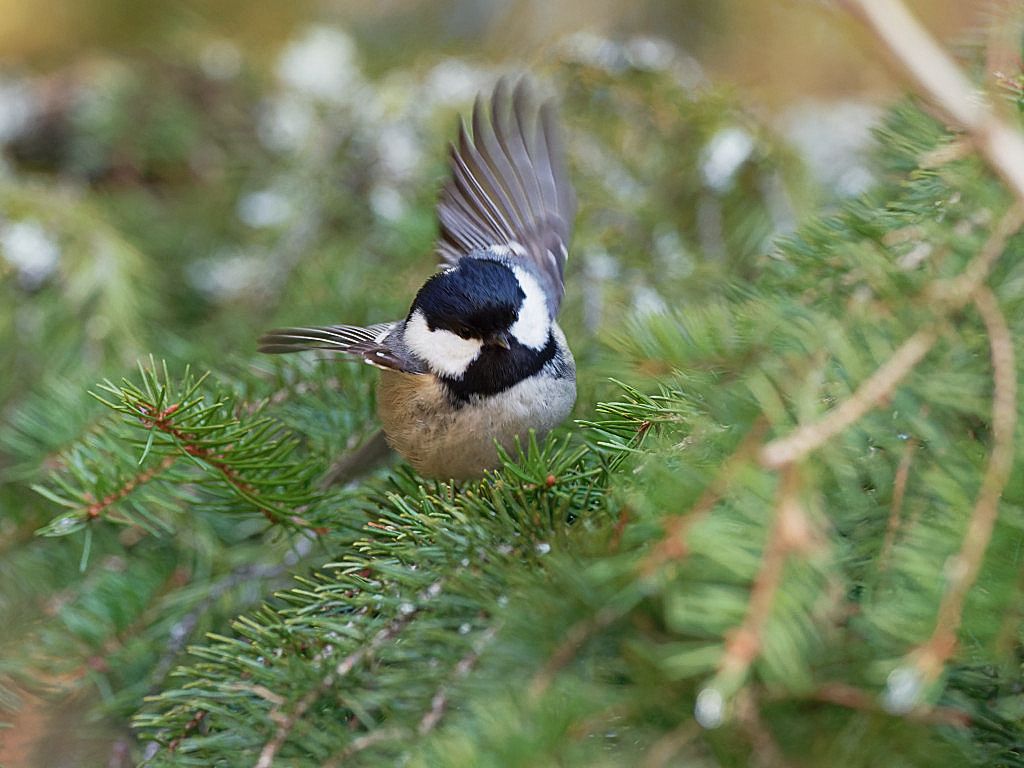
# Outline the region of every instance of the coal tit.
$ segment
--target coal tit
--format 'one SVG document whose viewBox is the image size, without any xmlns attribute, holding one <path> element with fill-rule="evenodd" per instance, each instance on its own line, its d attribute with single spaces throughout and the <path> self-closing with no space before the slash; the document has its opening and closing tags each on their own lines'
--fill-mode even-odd
<svg viewBox="0 0 1024 768">
<path fill-rule="evenodd" d="M 472 113 L 472 135 L 463 123 L 450 152 L 450 179 L 444 184 L 437 208 L 440 234 L 436 249 L 444 264 L 418 291 L 405 320 L 362 327 L 345 325 L 277 329 L 259 339 L 260 350 L 271 354 L 318 348 L 360 357 L 383 371 L 378 386 L 378 410 L 387 442 L 423 476 L 455 480 L 475 478 L 498 463 L 496 444 L 510 449 L 532 429 L 541 437 L 568 416 L 576 398 L 575 363 L 556 318 L 564 293 L 564 271 L 576 198 L 569 181 L 553 106 L 548 102 L 536 108 L 525 80 L 513 89 L 503 79 L 496 87 L 488 105 L 478 96 Z"/>
</svg>

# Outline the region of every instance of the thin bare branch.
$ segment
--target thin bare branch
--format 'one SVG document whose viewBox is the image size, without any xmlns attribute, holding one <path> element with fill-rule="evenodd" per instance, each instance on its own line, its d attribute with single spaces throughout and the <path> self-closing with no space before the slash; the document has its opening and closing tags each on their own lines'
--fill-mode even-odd
<svg viewBox="0 0 1024 768">
<path fill-rule="evenodd" d="M 1012 337 L 1005 318 L 991 289 L 983 288 L 975 292 L 974 304 L 982 318 L 989 337 L 994 386 L 992 413 L 993 445 L 972 514 L 959 553 L 947 566 L 948 586 L 940 607 L 933 634 L 916 656 L 916 665 L 927 679 L 935 679 L 955 649 L 957 633 L 967 595 L 978 575 L 998 516 L 999 500 L 1011 474 L 1014 456 L 1014 434 L 1017 423 L 1017 380 Z"/>
<path fill-rule="evenodd" d="M 568 664 L 569 664 L 590 637 L 610 625 L 623 615 L 620 609 L 606 606 L 595 614 L 576 623 L 566 632 L 563 640 L 541 670 L 534 676 L 529 688 L 530 695 L 535 698 L 539 697 L 547 690 L 557 673 Z"/>
<path fill-rule="evenodd" d="M 498 632 L 498 626 L 493 626 L 484 631 L 469 653 L 459 660 L 453 669 L 452 681 L 440 687 L 432 698 L 430 708 L 422 718 L 418 726 L 418 733 L 422 736 L 433 730 L 441 720 L 447 708 L 452 682 L 465 678 L 472 671 L 484 649 L 488 646 Z"/>
<path fill-rule="evenodd" d="M 853 424 L 888 398 L 899 384 L 923 358 L 939 338 L 937 326 L 920 329 L 904 342 L 848 399 L 816 421 L 798 427 L 788 435 L 771 441 L 762 448 L 759 458 L 764 467 L 778 468 L 800 460 Z M 928 292 L 941 316 L 947 315 L 964 307 L 980 288 L 996 260 L 1005 249 L 1008 241 L 1024 224 L 1024 205 L 1015 204 L 1007 210 L 978 254 L 956 278 L 936 283 Z"/>
<path fill-rule="evenodd" d="M 787 436 L 772 441 L 762 448 L 760 462 L 770 468 L 778 469 L 801 459 L 853 424 L 889 397 L 896 387 L 924 357 L 931 349 L 939 337 L 935 328 L 926 328 L 917 331 L 909 338 L 846 400 L 819 420 L 799 427 Z"/>
<path fill-rule="evenodd" d="M 909 477 L 910 468 L 918 445 L 918 441 L 910 437 L 905 446 L 904 451 L 896 471 L 893 483 L 893 491 L 889 517 L 882 545 L 878 559 L 878 570 L 881 572 L 887 570 L 890 554 L 896 538 L 900 525 L 903 502 Z"/>
<path fill-rule="evenodd" d="M 844 683 L 835 682 L 822 685 L 810 694 L 810 698 L 817 701 L 856 710 L 877 713 L 885 712 L 877 695 Z M 964 728 L 970 725 L 970 715 L 966 712 L 950 708 L 937 707 L 915 709 L 901 715 L 905 719 L 923 723 Z"/>
<path fill-rule="evenodd" d="M 946 52 L 942 49 L 899 0 L 838 0 L 839 4 L 862 21 L 898 64 L 903 73 L 920 93 L 939 109 L 949 122 L 968 134 L 980 153 L 1020 200 L 1024 202 L 1024 136 L 996 114 Z"/>
<path fill-rule="evenodd" d="M 801 483 L 798 468 L 794 465 L 786 465 L 781 472 L 774 511 L 774 517 L 759 569 L 752 587 L 746 615 L 741 625 L 728 635 L 724 653 L 719 663 L 719 675 L 727 679 L 739 679 L 745 676 L 750 666 L 760 653 L 765 628 L 781 583 L 786 560 L 792 552 L 805 548 L 810 539 L 811 526 L 799 498 Z"/>
</svg>

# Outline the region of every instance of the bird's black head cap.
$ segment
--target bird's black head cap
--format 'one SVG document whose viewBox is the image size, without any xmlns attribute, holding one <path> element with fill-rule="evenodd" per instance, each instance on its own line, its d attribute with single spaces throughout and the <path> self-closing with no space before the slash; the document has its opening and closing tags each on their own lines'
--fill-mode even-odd
<svg viewBox="0 0 1024 768">
<path fill-rule="evenodd" d="M 484 339 L 507 330 L 515 323 L 525 295 L 513 271 L 506 265 L 498 261 L 469 257 L 463 257 L 455 268 L 439 273 L 428 280 L 415 297 L 410 314 L 421 309 L 431 330 L 444 329 L 463 337 Z"/>
</svg>

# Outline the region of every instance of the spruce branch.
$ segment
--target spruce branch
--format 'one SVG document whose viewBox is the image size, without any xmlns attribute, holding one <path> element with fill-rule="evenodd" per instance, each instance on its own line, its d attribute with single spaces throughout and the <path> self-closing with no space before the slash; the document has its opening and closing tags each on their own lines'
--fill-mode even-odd
<svg viewBox="0 0 1024 768">
<path fill-rule="evenodd" d="M 467 677 L 476 665 L 482 653 L 493 640 L 501 627 L 497 625 L 493 625 L 485 630 L 474 644 L 471 650 L 458 661 L 453 669 L 452 680 L 438 689 L 431 699 L 430 707 L 420 720 L 416 731 L 421 737 L 434 730 L 440 722 L 448 707 L 451 686 L 454 682 Z"/>
<path fill-rule="evenodd" d="M 243 468 L 256 468 L 261 465 L 283 470 L 277 463 L 282 457 L 282 452 L 276 444 L 271 451 L 259 446 L 245 450 L 243 441 L 268 435 L 275 425 L 268 420 L 259 420 L 242 428 L 238 422 L 219 422 L 222 412 L 231 410 L 224 399 L 208 404 L 196 394 L 208 374 L 192 379 L 187 371 L 182 392 L 175 397 L 170 388 L 170 379 L 165 366 L 163 383 L 158 379 L 154 365 L 150 371 L 140 369 L 145 387 L 145 392 L 127 380 L 119 387 L 107 382 L 102 388 L 119 399 L 118 403 L 108 403 L 112 408 L 137 419 L 148 435 L 142 459 L 160 437 L 201 466 L 212 468 L 240 496 L 254 505 L 273 524 L 288 520 L 308 527 L 308 522 L 295 516 L 277 503 L 258 486 L 268 484 L 245 475 Z M 284 443 L 284 454 L 292 447 Z"/>
<path fill-rule="evenodd" d="M 113 505 L 131 494 L 136 488 L 149 482 L 172 466 L 179 457 L 172 455 L 167 455 L 157 464 L 141 471 L 137 474 L 126 479 L 122 485 L 105 496 L 101 499 L 93 501 L 84 511 L 85 519 L 92 520 L 99 517 Z M 90 499 L 94 497 L 90 494 L 85 498 Z"/>
<path fill-rule="evenodd" d="M 278 724 L 273 736 L 262 748 L 255 766 L 259 768 L 271 768 L 276 755 L 288 738 L 296 723 L 302 719 L 308 709 L 327 691 L 346 676 L 368 656 L 401 633 L 424 608 L 426 604 L 435 599 L 442 593 L 442 581 L 438 580 L 428 587 L 419 595 L 419 604 L 403 612 L 375 634 L 370 641 L 360 646 L 341 660 L 319 683 L 298 700 L 287 714 L 281 712 L 278 706 L 270 712 L 270 719 Z"/>
<path fill-rule="evenodd" d="M 932 636 L 915 655 L 915 665 L 926 681 L 934 680 L 954 652 L 966 597 L 977 579 L 998 515 L 999 500 L 1011 475 L 1014 459 L 1014 435 L 1017 423 L 1017 378 L 1012 335 L 994 294 L 985 287 L 974 292 L 974 305 L 985 324 L 990 344 L 994 388 L 992 410 L 993 445 L 959 554 L 946 565 L 948 585 L 940 606 Z"/>
<path fill-rule="evenodd" d="M 801 460 L 856 422 L 887 399 L 900 383 L 930 351 L 940 337 L 937 322 L 914 333 L 845 400 L 818 420 L 798 427 L 788 435 L 772 440 L 761 449 L 759 459 L 763 466 L 776 469 Z M 961 309 L 970 301 L 987 276 L 992 266 L 1005 249 L 1008 240 L 1024 226 L 1024 204 L 1018 203 L 1009 207 L 978 254 L 958 277 L 946 282 L 936 282 L 931 291 L 941 318 Z"/>
<path fill-rule="evenodd" d="M 724 652 L 719 662 L 716 677 L 710 687 L 727 692 L 735 690 L 744 680 L 751 665 L 760 653 L 765 627 L 770 617 L 776 596 L 781 584 L 785 563 L 791 555 L 808 551 L 813 542 L 812 528 L 799 496 L 802 489 L 800 473 L 796 466 L 790 465 L 781 472 L 770 532 L 751 591 L 745 617 L 741 625 L 727 636 Z"/>
<path fill-rule="evenodd" d="M 206 384 L 208 375 L 194 376 L 187 370 L 179 381 L 173 380 L 166 368 L 151 361 L 148 367 L 139 366 L 139 384 L 126 379 L 118 386 L 106 380 L 94 397 L 120 416 L 120 420 L 102 421 L 62 455 L 60 465 L 45 485 L 34 486 L 39 493 L 67 510 L 38 531 L 47 536 L 64 536 L 101 517 L 113 523 L 138 525 L 152 533 L 171 530 L 165 513 L 175 506 L 175 496 L 196 505 L 195 488 L 208 491 L 207 503 L 222 509 L 234 501 L 239 507 L 258 510 L 269 522 L 320 531 L 301 515 L 315 499 L 311 482 L 316 470 L 313 460 L 296 457 L 299 440 L 271 418 L 239 413 L 238 398 L 229 391 L 212 391 Z"/>
<path fill-rule="evenodd" d="M 1018 130 L 999 117 L 986 102 L 980 99 L 976 90 L 954 62 L 919 23 L 900 0 L 838 0 L 851 14 L 862 20 L 881 45 L 885 48 L 917 90 L 939 109 L 946 119 L 969 136 L 979 152 L 1015 194 L 1019 201 L 1024 202 L 1024 138 Z"/>
<path fill-rule="evenodd" d="M 769 424 L 764 418 L 758 418 L 737 448 L 723 463 L 719 472 L 690 509 L 683 513 L 670 516 L 663 523 L 664 535 L 651 552 L 641 561 L 640 572 L 649 576 L 665 563 L 684 558 L 688 551 L 686 540 L 687 534 L 694 524 L 711 512 L 740 471 L 754 458 Z"/>
<path fill-rule="evenodd" d="M 565 498 L 574 513 L 581 514 L 601 502 L 602 461 L 552 439 L 541 445 L 534 440 L 521 454 L 522 463 L 504 469 L 491 480 L 455 493 L 446 484 L 426 484 L 409 473 L 396 473 L 388 479 L 389 493 L 365 486 L 361 491 L 369 520 L 341 560 L 322 566 L 330 573 L 298 578 L 299 587 L 277 595 L 288 607 L 260 611 L 235 622 L 236 638 L 214 636 L 210 645 L 190 649 L 201 663 L 177 673 L 190 679 L 180 690 L 165 691 L 151 700 L 158 711 L 137 718 L 136 723 L 164 744 L 200 709 L 212 712 L 206 722 L 211 734 L 240 733 L 253 757 L 262 752 L 276 764 L 300 751 L 318 755 L 318 764 L 342 761 L 374 746 L 393 754 L 441 723 L 460 677 L 470 673 L 498 626 L 487 609 L 507 588 L 509 569 L 520 570 L 523 559 L 535 562 L 552 548 L 537 544 L 565 526 Z M 322 702 L 334 699 L 367 733 L 330 736 Z M 432 598 L 436 578 L 446 579 L 444 592 Z M 418 609 L 427 594 L 432 610 Z M 244 671 L 245 683 L 239 687 L 238 672 Z M 442 662 L 424 665 L 424 657 Z"/>
<path fill-rule="evenodd" d="M 878 193 L 808 223 L 748 280 L 748 271 L 722 275 L 730 288 L 684 301 L 655 275 L 651 283 L 679 309 L 636 319 L 621 344 L 643 383 L 574 432 L 575 443 L 526 444 L 484 482 L 460 487 L 422 481 L 403 468 L 355 487 L 319 495 L 311 482 L 325 464 L 301 456 L 330 454 L 365 425 L 360 403 L 328 403 L 318 388 L 348 375 L 318 363 L 314 377 L 268 366 L 227 385 L 207 379 L 193 396 L 204 402 L 184 411 L 179 376 L 169 396 L 133 376 L 144 398 L 75 445 L 47 491 L 84 509 L 106 503 L 92 524 L 99 562 L 164 563 L 163 577 L 120 626 L 148 652 L 143 664 L 123 642 L 116 658 L 102 658 L 103 632 L 88 652 L 114 669 L 106 681 L 152 744 L 145 754 L 152 765 L 254 764 L 308 766 L 391 764 L 647 765 L 752 763 L 869 764 L 869 750 L 899 750 L 908 765 L 940 763 L 956 749 L 975 755 L 1002 739 L 1007 765 L 1019 765 L 1019 724 L 986 718 L 1016 681 L 1013 671 L 978 672 L 968 692 L 963 667 L 945 658 L 950 697 L 967 711 L 917 706 L 897 718 L 870 686 L 894 657 L 921 646 L 935 627 L 941 557 L 958 550 L 971 524 L 950 513 L 982 502 L 977 480 L 998 443 L 981 447 L 991 410 L 985 394 L 990 373 L 972 332 L 982 323 L 959 314 L 991 278 L 1013 335 L 1019 334 L 1019 265 L 993 266 L 1020 223 L 998 215 L 1008 198 L 999 180 L 958 153 L 973 146 L 966 138 L 950 144 L 936 121 L 905 104 L 882 129 L 890 163 Z M 760 460 L 771 424 L 821 425 L 821 407 L 837 409 L 877 367 L 919 328 L 938 335 L 926 355 L 883 386 L 881 400 L 859 402 L 856 436 L 835 430 L 798 458 L 767 468 Z M 675 116 L 693 108 L 696 122 L 722 128 L 703 103 L 659 102 L 657 72 L 619 82 L 614 74 L 579 63 L 590 82 L 578 95 L 601 83 L 611 101 L 598 106 L 602 130 L 622 121 L 636 138 L 652 113 L 665 147 L 702 145 Z M 247 492 L 304 521 L 296 546 L 310 546 L 318 522 L 332 526 L 328 559 L 312 574 L 288 559 L 261 565 L 265 509 L 244 497 Z M 1017 575 L 1009 554 L 1018 543 L 1008 519 L 1008 536 L 990 536 L 968 607 L 1002 600 Z M 723 229 L 763 248 L 763 225 L 749 222 L 745 188 L 762 162 L 755 151 L 721 202 Z M 957 634 L 977 637 L 979 665 L 990 665 L 992 640 L 1016 646 L 1019 613 L 993 617 L 976 612 Z M 687 238 L 678 185 L 694 175 L 672 172 L 639 218 Z M 225 594 L 246 581 L 294 572 L 297 584 L 249 611 Z M 190 512 L 181 535 L 142 539 L 105 522 L 136 523 L 140 508 L 165 519 Z M 114 589 L 63 590 L 62 603 L 96 594 L 94 613 L 123 606 L 139 576 L 125 572 Z M 294 452 L 246 455 L 243 431 L 263 424 L 262 445 L 303 437 Z M 640 180 L 652 175 L 641 163 L 662 153 L 633 153 L 620 167 Z M 213 630 L 165 680 L 198 629 Z M 139 671 L 128 695 L 116 672 L 133 666 Z M 875 567 L 887 569 L 886 589 L 870 589 Z M 289 428 L 263 419 L 278 405 Z M 696 684 L 699 721 L 685 712 Z M 443 593 L 425 603 L 423 593 L 442 580 Z M 596 179 L 599 156 L 578 169 Z M 650 254 L 623 255 L 631 269 Z M 266 593 L 266 584 L 254 583 L 246 599 Z M 188 420 L 217 404 L 206 423 Z M 64 612 L 90 630 L 99 622 Z M 120 385 L 103 396 L 122 405 Z M 919 173 L 922 161 L 946 163 Z M 706 736 L 700 725 L 726 726 Z M 582 238 L 603 242 L 592 228 Z"/>
<path fill-rule="evenodd" d="M 934 346 L 940 334 L 932 327 L 917 330 L 870 376 L 857 389 L 850 397 L 817 421 L 798 427 L 790 434 L 767 443 L 761 450 L 759 458 L 764 466 L 774 469 L 783 468 L 798 462 L 852 425 L 883 402 Z"/>
</svg>

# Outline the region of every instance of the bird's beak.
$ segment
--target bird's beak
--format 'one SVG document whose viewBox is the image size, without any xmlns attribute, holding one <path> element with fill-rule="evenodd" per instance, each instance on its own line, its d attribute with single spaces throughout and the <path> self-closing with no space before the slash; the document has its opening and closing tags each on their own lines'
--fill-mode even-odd
<svg viewBox="0 0 1024 768">
<path fill-rule="evenodd" d="M 510 350 L 510 342 L 508 333 L 504 331 L 501 331 L 489 336 L 485 341 L 485 345 L 496 346 L 506 350 Z"/>
</svg>

